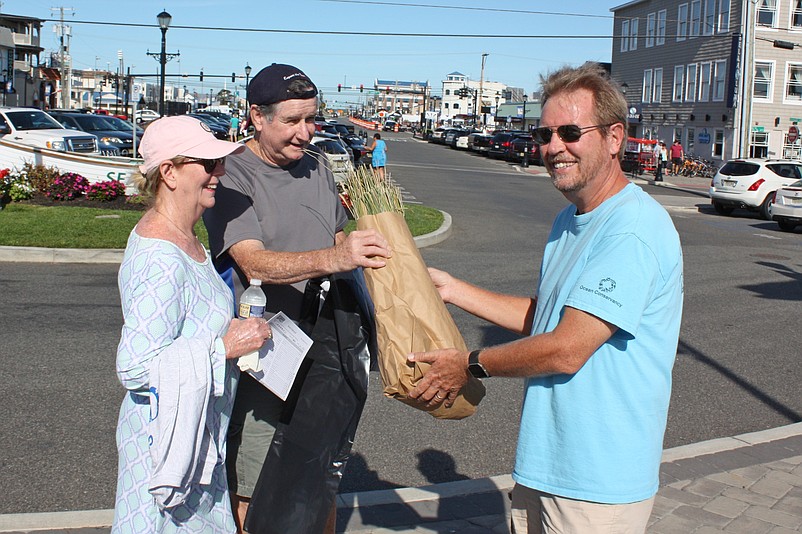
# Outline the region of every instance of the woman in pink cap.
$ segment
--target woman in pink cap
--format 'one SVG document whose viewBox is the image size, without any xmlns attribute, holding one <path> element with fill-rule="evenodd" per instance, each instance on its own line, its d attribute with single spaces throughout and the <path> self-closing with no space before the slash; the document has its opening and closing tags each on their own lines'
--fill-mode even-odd
<svg viewBox="0 0 802 534">
<path fill-rule="evenodd" d="M 193 231 L 204 209 L 214 205 L 216 188 L 227 155 L 244 149 L 241 145 L 216 139 L 207 125 L 189 116 L 161 118 L 148 126 L 139 149 L 144 161 L 136 184 L 142 193 L 152 196 L 151 206 L 130 234 L 118 277 L 124 320 L 117 356 L 117 376 L 127 391 L 120 410 L 116 435 L 119 457 L 113 533 L 170 532 L 205 533 L 236 532 L 225 477 L 225 440 L 238 373 L 234 359 L 261 347 L 272 334 L 264 319 L 232 320 L 234 308 L 232 292 L 215 271 L 211 259 Z"/>
</svg>

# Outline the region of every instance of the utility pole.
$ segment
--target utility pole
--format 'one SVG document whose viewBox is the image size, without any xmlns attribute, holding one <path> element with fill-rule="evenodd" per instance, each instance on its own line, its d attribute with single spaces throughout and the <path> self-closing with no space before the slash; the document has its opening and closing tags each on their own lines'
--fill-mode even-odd
<svg viewBox="0 0 802 534">
<path fill-rule="evenodd" d="M 479 90 L 478 105 L 483 108 L 483 84 L 485 63 L 488 53 L 483 53 L 481 60 L 481 68 Z M 474 112 L 475 117 L 474 124 L 475 126 L 478 119 L 478 111 L 475 103 Z M 483 122 L 483 129 L 486 125 L 486 118 Z"/>
<path fill-rule="evenodd" d="M 51 12 L 55 11 L 59 12 L 60 23 L 53 30 L 59 34 L 60 40 L 59 59 L 62 79 L 61 88 L 61 107 L 65 109 L 70 109 L 71 81 L 71 70 L 70 66 L 71 60 L 69 54 L 69 40 L 71 32 L 71 28 L 64 23 L 64 15 L 65 11 L 74 12 L 74 8 L 59 7 L 61 8 L 51 8 Z"/>
</svg>

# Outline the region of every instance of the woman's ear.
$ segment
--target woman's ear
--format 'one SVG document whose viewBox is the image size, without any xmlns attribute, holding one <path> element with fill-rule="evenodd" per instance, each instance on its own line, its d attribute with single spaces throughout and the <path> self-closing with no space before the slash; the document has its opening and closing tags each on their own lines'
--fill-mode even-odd
<svg viewBox="0 0 802 534">
<path fill-rule="evenodd" d="M 163 161 L 159 166 L 160 178 L 165 185 L 167 187 L 172 190 L 176 189 L 177 183 L 176 168 L 175 164 L 171 161 Z"/>
</svg>

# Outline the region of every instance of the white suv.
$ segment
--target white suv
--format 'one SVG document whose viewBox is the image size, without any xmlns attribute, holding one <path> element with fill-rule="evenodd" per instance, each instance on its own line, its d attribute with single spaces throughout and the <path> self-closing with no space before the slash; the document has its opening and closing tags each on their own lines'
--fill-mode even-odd
<svg viewBox="0 0 802 534">
<path fill-rule="evenodd" d="M 10 107 L 0 107 L 0 137 L 25 145 L 60 151 L 75 152 L 98 155 L 98 138 L 92 134 L 67 129 L 45 112 L 34 108 Z"/>
<path fill-rule="evenodd" d="M 771 220 L 770 205 L 775 191 L 802 178 L 802 162 L 794 160 L 735 159 L 728 162 L 716 173 L 709 189 L 712 204 L 718 214 L 730 215 L 735 208 L 744 208 L 759 212 L 762 218 Z"/>
</svg>

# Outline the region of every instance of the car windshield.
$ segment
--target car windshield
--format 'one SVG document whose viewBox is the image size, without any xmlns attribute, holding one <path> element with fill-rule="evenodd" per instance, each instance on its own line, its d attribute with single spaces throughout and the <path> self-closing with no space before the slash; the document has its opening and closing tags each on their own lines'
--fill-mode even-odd
<svg viewBox="0 0 802 534">
<path fill-rule="evenodd" d="M 331 140 L 321 140 L 319 141 L 315 141 L 313 144 L 322 150 L 325 154 L 331 154 L 340 155 L 347 154 L 347 152 L 337 141 Z"/>
<path fill-rule="evenodd" d="M 756 174 L 760 167 L 757 163 L 742 161 L 732 161 L 725 164 L 720 170 L 720 174 L 730 176 L 748 176 Z"/>
<path fill-rule="evenodd" d="M 133 124 L 125 120 L 115 117 L 105 117 L 105 120 L 109 122 L 112 127 L 116 130 L 131 133 L 133 130 Z M 136 129 L 138 135 L 142 135 L 144 132 L 143 128 L 137 127 Z"/>
<path fill-rule="evenodd" d="M 7 113 L 8 118 L 14 127 L 18 130 L 30 130 L 53 129 L 63 129 L 63 126 L 45 113 L 37 110 L 32 110 L 28 111 L 15 111 Z"/>
<path fill-rule="evenodd" d="M 74 120 L 78 123 L 83 130 L 88 132 L 99 131 L 106 131 L 115 129 L 104 117 L 93 115 L 82 114 L 74 116 Z"/>
</svg>

